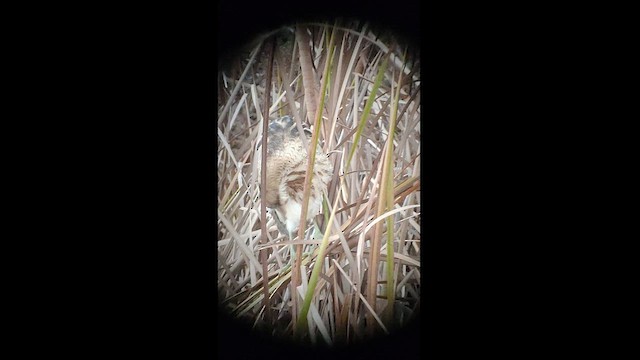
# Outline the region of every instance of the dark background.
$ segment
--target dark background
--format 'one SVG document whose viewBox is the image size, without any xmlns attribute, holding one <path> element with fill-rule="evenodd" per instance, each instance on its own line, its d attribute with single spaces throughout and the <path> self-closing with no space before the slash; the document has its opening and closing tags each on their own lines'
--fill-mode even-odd
<svg viewBox="0 0 640 360">
<path fill-rule="evenodd" d="M 18 79 L 10 94 L 32 93 L 9 123 L 23 124 L 28 138 L 6 154 L 10 156 L 30 154 L 21 171 L 29 189 L 17 192 L 22 206 L 38 217 L 19 229 L 21 251 L 5 252 L 8 257 L 26 253 L 30 262 L 21 262 L 9 275 L 37 270 L 24 284 L 27 310 L 13 312 L 30 318 L 20 325 L 43 334 L 39 347 L 50 353 L 77 353 L 84 358 L 100 355 L 114 357 L 226 358 L 339 357 L 361 358 L 434 356 L 445 357 L 486 354 L 490 356 L 539 353 L 566 339 L 565 330 L 578 317 L 574 305 L 563 298 L 575 277 L 557 272 L 564 261 L 575 256 L 560 244 L 571 234 L 555 229 L 567 221 L 573 185 L 560 179 L 573 157 L 557 155 L 558 144 L 574 137 L 562 123 L 574 110 L 557 111 L 555 106 L 566 103 L 572 65 L 561 61 L 565 40 L 554 42 L 535 11 L 529 8 L 510 8 L 480 4 L 397 2 L 224 2 L 220 5 L 128 4 L 82 8 L 32 9 L 30 13 L 43 27 L 16 27 L 11 36 L 27 36 L 20 49 L 10 53 L 22 67 L 6 67 Z M 391 347 L 382 341 L 344 353 L 304 352 L 271 344 L 249 334 L 216 313 L 215 225 L 216 221 L 215 155 L 216 79 L 218 60 L 259 31 L 292 19 L 323 19 L 327 16 L 360 17 L 391 28 L 420 42 L 422 87 L 422 300 L 420 325 L 394 339 Z"/>
</svg>

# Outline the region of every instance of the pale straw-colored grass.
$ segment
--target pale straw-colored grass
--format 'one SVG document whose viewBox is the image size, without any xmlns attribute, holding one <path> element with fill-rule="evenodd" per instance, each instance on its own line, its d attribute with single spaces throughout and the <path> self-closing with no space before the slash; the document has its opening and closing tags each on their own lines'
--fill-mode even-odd
<svg viewBox="0 0 640 360">
<path fill-rule="evenodd" d="M 222 69 L 219 77 L 218 122 L 218 222 L 217 255 L 218 291 L 222 306 L 235 315 L 280 336 L 295 336 L 312 343 L 331 345 L 350 343 L 377 333 L 387 333 L 405 324 L 416 315 L 420 294 L 420 157 L 420 82 L 419 59 L 407 58 L 406 46 L 388 35 L 374 34 L 366 24 L 304 24 L 284 28 L 263 36 L 254 49 L 238 59 L 235 69 Z M 327 153 L 334 166 L 334 173 L 324 200 L 324 213 L 316 217 L 314 225 L 302 229 L 303 237 L 297 236 L 291 241 L 280 234 L 268 213 L 266 225 L 261 220 L 260 190 L 264 100 L 269 92 L 269 119 L 290 114 L 300 127 L 303 123 L 311 125 L 314 137 L 304 147 L 318 145 Z M 270 41 L 275 41 L 272 68 L 268 67 Z M 291 246 L 298 247 L 299 263 L 291 258 Z M 299 279 L 292 275 L 292 266 L 299 270 Z M 271 70 L 271 84 L 265 83 Z"/>
</svg>

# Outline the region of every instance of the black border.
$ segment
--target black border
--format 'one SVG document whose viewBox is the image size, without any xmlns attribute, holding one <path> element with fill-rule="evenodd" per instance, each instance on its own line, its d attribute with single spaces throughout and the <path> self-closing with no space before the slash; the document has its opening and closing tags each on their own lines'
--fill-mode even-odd
<svg viewBox="0 0 640 360">
<path fill-rule="evenodd" d="M 556 123 L 545 122 L 539 109 L 557 93 L 539 92 L 536 81 L 555 54 L 534 47 L 533 38 L 514 23 L 527 18 L 521 10 L 506 19 L 497 9 L 455 3 L 446 8 L 434 3 L 343 2 L 323 3 L 325 11 L 306 3 L 235 3 L 241 10 L 227 7 L 162 4 L 89 9 L 79 22 L 56 17 L 51 26 L 36 33 L 37 41 L 25 43 L 37 49 L 24 72 L 36 74 L 22 85 L 46 92 L 43 100 L 35 100 L 26 107 L 43 111 L 37 120 L 27 119 L 33 133 L 48 141 L 36 157 L 51 159 L 52 167 L 37 167 L 35 191 L 46 183 L 46 193 L 57 197 L 28 203 L 52 223 L 38 220 L 28 226 L 43 229 L 47 246 L 56 248 L 41 275 L 53 277 L 53 289 L 39 290 L 36 298 L 52 306 L 45 311 L 58 317 L 48 334 L 60 334 L 73 347 L 83 345 L 93 354 L 134 354 L 139 357 L 208 358 L 247 358 L 264 343 L 215 326 L 227 324 L 216 316 L 214 228 L 216 215 L 215 174 L 215 82 L 218 55 L 264 27 L 298 16 L 371 16 L 377 22 L 420 35 L 423 85 L 423 223 L 422 294 L 420 338 L 407 336 L 407 343 L 422 345 L 413 355 L 481 353 L 514 345 L 527 352 L 536 344 L 529 343 L 546 311 L 556 291 L 540 285 L 536 279 L 546 272 L 538 254 L 556 251 L 544 229 L 550 221 L 549 204 L 538 204 L 547 195 L 544 185 L 555 173 L 540 171 L 534 159 L 546 153 L 537 135 L 556 131 Z M 355 357 L 373 357 L 386 351 L 372 346 Z M 246 355 L 222 349 L 226 346 L 247 349 Z M 523 30 L 540 28 L 539 22 L 530 22 Z M 405 344 L 388 350 L 417 349 Z M 69 271 L 59 275 L 48 275 L 61 268 Z M 273 350 L 274 358 L 284 353 Z"/>
</svg>

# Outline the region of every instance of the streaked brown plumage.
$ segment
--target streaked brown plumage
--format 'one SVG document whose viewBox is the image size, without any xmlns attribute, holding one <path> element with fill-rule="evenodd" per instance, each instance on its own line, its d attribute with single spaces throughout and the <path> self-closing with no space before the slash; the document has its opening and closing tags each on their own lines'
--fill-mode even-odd
<svg viewBox="0 0 640 360">
<path fill-rule="evenodd" d="M 308 162 L 307 151 L 303 146 L 296 124 L 288 115 L 270 122 L 267 136 L 266 193 L 264 197 L 267 207 L 274 209 L 274 218 L 280 232 L 290 237 L 298 227 L 300 221 L 306 170 Z M 316 155 L 307 215 L 307 220 L 312 219 L 320 210 L 322 206 L 322 195 L 325 191 L 333 173 L 332 164 L 319 145 L 316 150 Z M 310 140 L 311 133 L 308 129 L 304 129 L 305 136 Z"/>
</svg>

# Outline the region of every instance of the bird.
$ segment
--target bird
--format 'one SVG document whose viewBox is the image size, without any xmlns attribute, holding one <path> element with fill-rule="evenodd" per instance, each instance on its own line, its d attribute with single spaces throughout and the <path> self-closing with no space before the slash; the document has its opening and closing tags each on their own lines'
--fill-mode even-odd
<svg viewBox="0 0 640 360">
<path fill-rule="evenodd" d="M 266 182 L 264 198 L 266 207 L 272 209 L 271 213 L 280 233 L 287 236 L 292 240 L 292 235 L 300 225 L 304 187 L 308 162 L 308 148 L 305 148 L 300 136 L 296 123 L 290 116 L 286 115 L 269 122 L 267 138 Z M 317 145 L 306 221 L 313 219 L 319 212 L 322 206 L 323 195 L 333 174 L 333 167 L 327 154 Z M 307 128 L 303 128 L 304 135 L 310 144 L 311 131 Z"/>
</svg>

